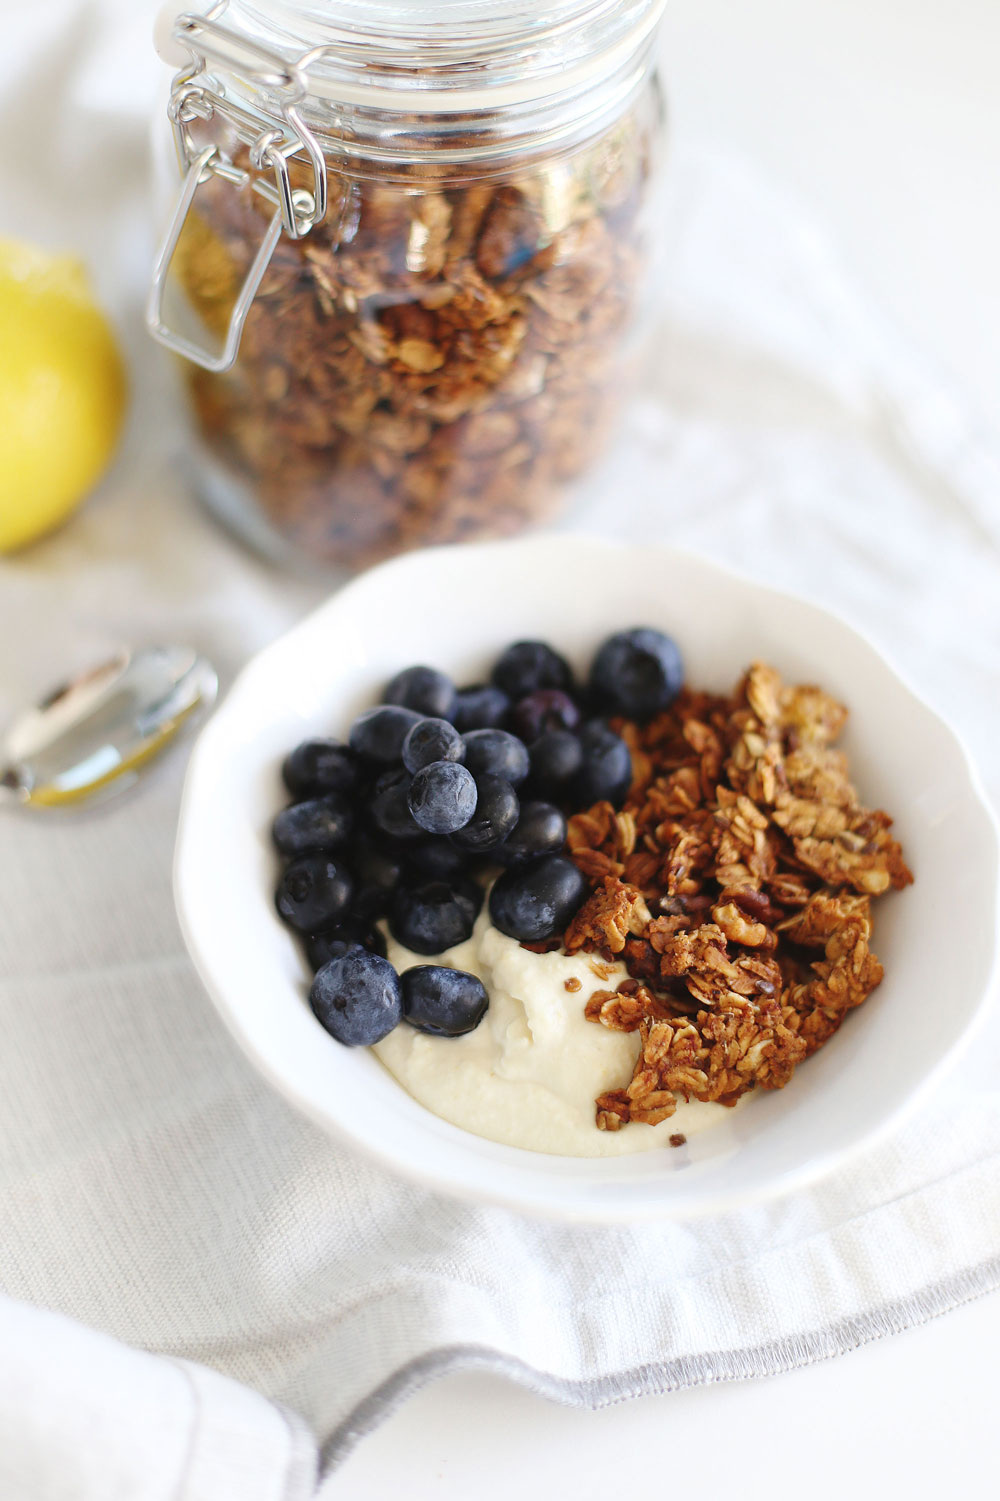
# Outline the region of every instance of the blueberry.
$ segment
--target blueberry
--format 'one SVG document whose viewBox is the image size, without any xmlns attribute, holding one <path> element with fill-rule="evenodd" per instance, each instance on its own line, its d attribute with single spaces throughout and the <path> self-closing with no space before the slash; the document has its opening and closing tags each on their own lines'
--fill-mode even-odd
<svg viewBox="0 0 1000 1501">
<path fill-rule="evenodd" d="M 477 1027 L 488 1009 L 489 997 L 483 984 L 474 974 L 442 966 L 422 965 L 410 968 L 401 975 L 403 1017 L 416 1029 L 434 1035 L 454 1037 L 469 1033 Z"/>
<path fill-rule="evenodd" d="M 475 685 L 459 690 L 451 717 L 453 723 L 460 732 L 483 728 L 497 728 L 503 725 L 511 707 L 509 696 L 493 684 Z"/>
<path fill-rule="evenodd" d="M 552 804 L 544 801 L 530 801 L 522 803 L 517 824 L 497 853 L 497 857 L 503 864 L 519 864 L 528 859 L 561 851 L 565 842 L 567 831 L 566 820 L 560 810 Z"/>
<path fill-rule="evenodd" d="M 561 855 L 549 855 L 505 872 L 493 886 L 489 901 L 489 912 L 494 925 L 502 932 L 523 942 L 537 942 L 561 933 L 567 926 L 587 894 L 587 882 L 571 860 Z"/>
<path fill-rule="evenodd" d="M 684 672 L 678 646 L 669 636 L 650 628 L 636 628 L 612 635 L 599 649 L 591 666 L 590 685 L 596 705 L 606 714 L 620 714 L 638 721 L 648 720 L 671 704 L 682 687 Z"/>
<path fill-rule="evenodd" d="M 309 933 L 317 932 L 334 924 L 348 909 L 353 891 L 353 883 L 343 864 L 324 854 L 311 854 L 299 858 L 287 866 L 278 884 L 276 895 L 277 908 L 284 921 L 300 932 Z"/>
<path fill-rule="evenodd" d="M 332 959 L 342 957 L 349 949 L 362 947 L 384 957 L 386 952 L 385 939 L 376 927 L 368 928 L 350 918 L 346 921 L 321 933 L 310 935 L 305 940 L 306 953 L 311 967 L 315 973 Z"/>
<path fill-rule="evenodd" d="M 415 774 L 410 785 L 408 800 L 409 809 L 416 823 L 423 829 L 432 834 L 451 834 L 467 825 L 477 809 L 477 782 L 469 770 L 453 761 L 440 761 L 424 767 Z"/>
<path fill-rule="evenodd" d="M 530 768 L 528 752 L 523 742 L 508 732 L 493 727 L 470 732 L 465 736 L 466 752 L 465 764 L 475 777 L 487 775 L 501 778 L 512 785 L 517 785 L 525 779 Z"/>
<path fill-rule="evenodd" d="M 335 928 L 326 933 L 307 936 L 305 945 L 308 960 L 314 973 L 332 960 L 341 957 L 351 949 L 363 947 L 356 939 L 343 936 L 339 928 Z"/>
<path fill-rule="evenodd" d="M 601 721 L 591 721 L 583 729 L 579 737 L 583 756 L 582 764 L 572 783 L 573 799 L 579 807 L 588 807 L 598 801 L 606 800 L 619 807 L 623 801 L 631 784 L 632 770 L 631 755 L 625 742 Z"/>
<path fill-rule="evenodd" d="M 518 701 L 509 718 L 511 730 L 529 747 L 547 730 L 574 730 L 581 720 L 580 711 L 569 695 L 559 689 L 540 689 Z"/>
<path fill-rule="evenodd" d="M 485 776 L 476 780 L 477 803 L 474 815 L 464 826 L 453 833 L 453 841 L 462 848 L 471 852 L 480 853 L 494 848 L 503 842 L 516 826 L 519 814 L 519 800 L 510 783 L 497 777 Z"/>
<path fill-rule="evenodd" d="M 369 836 L 359 834 L 352 844 L 349 856 L 355 879 L 355 889 L 351 906 L 352 914 L 358 918 L 368 920 L 384 914 L 401 875 L 401 863 L 397 854 Z"/>
<path fill-rule="evenodd" d="M 415 887 L 401 887 L 396 893 L 389 916 L 390 931 L 398 942 L 416 953 L 432 955 L 453 947 L 469 938 L 482 903 L 482 892 L 473 882 L 461 880 L 453 883 L 431 882 Z"/>
<path fill-rule="evenodd" d="M 571 669 L 565 660 L 544 642 L 529 640 L 514 643 L 504 651 L 493 669 L 492 680 L 515 702 L 540 689 L 554 688 L 564 690 L 571 689 L 573 680 Z"/>
<path fill-rule="evenodd" d="M 530 783 L 532 790 L 550 794 L 563 789 L 581 768 L 583 760 L 583 748 L 577 735 L 566 730 L 552 729 L 542 734 L 530 747 Z"/>
<path fill-rule="evenodd" d="M 349 738 L 351 748 L 364 759 L 383 765 L 391 765 L 401 760 L 403 743 L 407 734 L 422 716 L 408 707 L 385 705 L 365 711 L 353 722 Z"/>
<path fill-rule="evenodd" d="M 384 771 L 376 780 L 369 806 L 371 819 L 378 830 L 394 839 L 403 840 L 419 837 L 422 831 L 414 819 L 409 807 L 409 794 L 411 779 L 407 773 L 401 769 Z"/>
<path fill-rule="evenodd" d="M 417 722 L 408 733 L 403 743 L 402 752 L 403 764 L 409 772 L 415 773 L 423 767 L 439 761 L 463 762 L 465 758 L 465 744 L 459 732 L 447 720 L 436 718 L 426 718 Z"/>
<path fill-rule="evenodd" d="M 330 850 L 342 846 L 349 836 L 353 822 L 353 812 L 345 799 L 341 794 L 333 793 L 320 798 L 298 803 L 279 812 L 272 825 L 272 835 L 274 843 L 280 852 L 287 856 L 294 856 L 313 851 Z"/>
<path fill-rule="evenodd" d="M 402 998 L 399 977 L 388 960 L 360 948 L 353 948 L 323 966 L 315 976 L 310 993 L 310 1004 L 318 1020 L 335 1039 L 347 1046 L 370 1046 L 385 1037 L 402 1020 Z"/>
<path fill-rule="evenodd" d="M 450 719 L 454 707 L 456 692 L 451 679 L 441 672 L 429 667 L 419 665 L 410 667 L 395 675 L 385 689 L 381 700 L 386 704 L 403 706 L 422 715 Z"/>
<path fill-rule="evenodd" d="M 357 766 L 353 753 L 339 741 L 332 739 L 317 739 L 303 742 L 287 756 L 283 764 L 282 773 L 285 784 L 292 796 L 299 799 L 315 797 L 331 792 L 351 792 L 357 784 Z"/>
<path fill-rule="evenodd" d="M 444 837 L 427 837 L 406 846 L 405 853 L 406 865 L 424 880 L 439 880 L 450 881 L 465 874 L 469 858 L 466 852 Z"/>
</svg>

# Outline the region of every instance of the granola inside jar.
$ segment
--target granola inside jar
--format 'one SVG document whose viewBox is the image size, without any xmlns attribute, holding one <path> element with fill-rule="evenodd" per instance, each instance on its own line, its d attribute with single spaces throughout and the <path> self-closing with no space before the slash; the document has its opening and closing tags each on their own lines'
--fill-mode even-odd
<svg viewBox="0 0 1000 1501">
<path fill-rule="evenodd" d="M 589 464 L 612 427 L 647 297 L 647 226 L 662 126 L 662 106 L 651 49 L 662 0 L 563 0 L 540 19 L 519 0 L 445 0 L 419 7 L 341 0 L 322 9 L 302 0 L 230 0 L 222 22 L 181 18 L 177 25 L 194 62 L 174 80 L 174 122 L 192 189 L 169 259 L 171 277 L 200 336 L 180 341 L 196 436 L 200 484 L 211 507 L 259 549 L 352 569 L 410 547 L 511 533 L 552 513 L 562 487 Z M 217 348 L 233 336 L 250 293 L 235 361 L 226 368 Z"/>
</svg>

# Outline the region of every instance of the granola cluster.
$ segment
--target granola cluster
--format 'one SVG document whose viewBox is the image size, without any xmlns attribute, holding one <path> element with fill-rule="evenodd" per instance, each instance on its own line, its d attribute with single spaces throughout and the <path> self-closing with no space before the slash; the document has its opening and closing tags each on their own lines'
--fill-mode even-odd
<svg viewBox="0 0 1000 1501">
<path fill-rule="evenodd" d="M 566 949 L 624 961 L 630 977 L 614 991 L 597 990 L 585 1004 L 588 1019 L 614 1029 L 639 1032 L 641 1047 L 631 1082 L 597 1098 L 599 1128 L 616 1131 L 629 1121 L 655 1124 L 673 1115 L 679 1097 L 733 1105 L 749 1088 L 783 1088 L 797 1065 L 824 1044 L 881 981 L 883 970 L 871 947 L 871 899 L 913 881 L 886 813 L 863 808 L 849 779 L 846 757 L 833 746 L 845 723 L 847 710 L 817 687 L 788 687 L 774 669 L 757 662 L 729 698 L 684 690 L 671 708 L 645 726 L 616 722 L 633 755 L 634 782 L 621 812 L 602 802 L 569 820 L 569 851 L 592 888 L 562 940 Z"/>
<path fill-rule="evenodd" d="M 210 451 L 246 482 L 269 526 L 314 556 L 355 567 L 415 545 L 510 533 L 547 513 L 558 485 L 582 470 L 603 438 L 621 381 L 622 354 L 638 297 L 643 249 L 640 223 L 656 123 L 646 102 L 597 141 L 573 154 L 470 180 L 447 168 L 413 167 L 405 175 L 331 174 L 327 219 L 298 242 L 282 236 L 250 312 L 235 370 L 219 377 L 193 368 L 189 375 L 197 421 Z M 181 282 L 206 324 L 221 331 L 271 209 L 256 196 L 214 179 L 205 184 L 177 255 Z"/>
</svg>

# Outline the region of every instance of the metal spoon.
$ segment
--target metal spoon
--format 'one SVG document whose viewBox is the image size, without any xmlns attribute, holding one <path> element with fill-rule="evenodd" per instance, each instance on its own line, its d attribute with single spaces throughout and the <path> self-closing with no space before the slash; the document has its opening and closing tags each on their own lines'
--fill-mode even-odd
<svg viewBox="0 0 1000 1501">
<path fill-rule="evenodd" d="M 134 784 L 143 768 L 185 728 L 208 712 L 215 700 L 219 683 L 213 666 L 188 647 L 156 647 L 134 652 L 124 652 L 48 694 L 39 705 L 17 718 L 0 744 L 0 802 L 47 809 L 107 798 Z"/>
</svg>

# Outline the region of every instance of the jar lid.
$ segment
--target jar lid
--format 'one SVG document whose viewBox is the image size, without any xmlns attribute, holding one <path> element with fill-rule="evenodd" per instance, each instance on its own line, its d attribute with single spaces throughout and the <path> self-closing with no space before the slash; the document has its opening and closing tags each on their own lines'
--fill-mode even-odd
<svg viewBox="0 0 1000 1501">
<path fill-rule="evenodd" d="M 257 45 L 296 61 L 312 52 L 307 68 L 310 98 L 398 113 L 432 114 L 502 108 L 580 92 L 587 84 L 614 73 L 649 40 L 665 8 L 666 0 L 555 0 L 541 8 L 531 0 L 320 0 L 222 0 L 209 8 L 167 0 L 156 27 L 157 51 L 176 67 L 189 61 L 189 54 L 172 30 L 181 11 L 217 19 L 225 13 L 225 26 Z"/>
<path fill-rule="evenodd" d="M 183 52 L 167 110 L 185 179 L 155 263 L 145 318 L 155 339 L 210 371 L 223 373 L 235 362 L 245 320 L 281 233 L 299 240 L 325 219 L 329 203 L 328 177 L 337 172 L 435 167 L 435 157 L 472 174 L 528 154 L 565 152 L 619 114 L 646 78 L 653 34 L 666 0 L 555 0 L 541 16 L 529 0 L 363 0 L 216 0 L 207 11 L 161 14 L 159 45 Z M 173 326 L 166 314 L 167 277 L 189 212 L 202 185 L 214 177 L 259 194 L 275 211 L 237 293 L 221 347 L 209 348 L 202 333 Z M 195 128 L 222 120 L 230 140 Z M 290 167 L 293 162 L 310 170 L 308 187 Z"/>
</svg>

